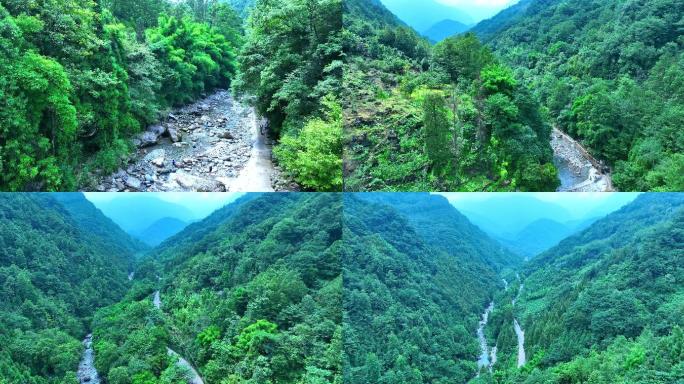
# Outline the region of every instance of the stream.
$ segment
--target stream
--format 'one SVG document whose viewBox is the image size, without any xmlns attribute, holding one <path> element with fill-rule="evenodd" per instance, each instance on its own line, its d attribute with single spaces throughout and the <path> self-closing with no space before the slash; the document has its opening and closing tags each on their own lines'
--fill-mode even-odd
<svg viewBox="0 0 684 384">
<path fill-rule="evenodd" d="M 81 384 L 100 384 L 101 382 L 99 375 L 94 365 L 94 351 L 92 345 L 92 334 L 88 334 L 82 343 L 86 348 L 79 364 L 77 374 L 78 382 Z"/>
<path fill-rule="evenodd" d="M 514 328 L 518 341 L 518 358 L 517 367 L 520 368 L 526 364 L 526 355 L 524 347 L 525 338 L 525 334 L 517 319 L 518 318 L 514 318 Z M 520 297 L 523 289 L 525 285 L 521 282 L 518 292 L 516 296 L 512 301 L 512 305 L 514 306 Z M 520 282 L 520 276 L 516 273 L 517 278 Z"/>
<path fill-rule="evenodd" d="M 552 134 L 551 146 L 554 152 L 554 163 L 558 170 L 561 183 L 558 192 L 604 192 L 613 190 L 611 176 L 606 167 L 601 162 L 596 159 L 579 143 L 571 137 L 560 130 L 554 127 Z"/>
<path fill-rule="evenodd" d="M 191 375 L 188 379 L 188 384 L 204 384 L 203 380 L 195 368 L 184 358 L 172 349 L 167 346 L 167 353 L 168 355 L 177 359 L 177 365 L 189 371 Z M 153 299 L 153 303 L 154 307 L 161 310 L 161 306 L 162 304 L 160 295 L 160 291 L 155 291 Z"/>
<path fill-rule="evenodd" d="M 174 110 L 160 123 L 152 126 L 131 140 L 137 150 L 129 157 L 128 165 L 96 183 L 95 190 L 112 192 L 129 191 L 182 191 L 216 192 L 235 191 L 266 192 L 297 189 L 296 185 L 286 180 L 271 161 L 271 148 L 266 121 L 259 118 L 253 108 L 236 99 L 227 91 L 220 91 L 193 104 Z"/>
<path fill-rule="evenodd" d="M 518 322 L 517 319 L 514 319 L 514 327 L 518 340 L 518 360 L 517 367 L 520 368 L 526 364 L 526 354 L 524 348 L 525 334 Z"/>
<path fill-rule="evenodd" d="M 479 323 L 479 326 L 477 330 L 477 335 L 480 346 L 481 352 L 478 362 L 478 376 L 479 378 L 481 368 L 487 368 L 490 373 L 493 371 L 493 366 L 496 362 L 497 347 L 495 346 L 490 350 L 486 337 L 484 333 L 485 328 L 488 323 L 490 315 L 494 309 L 494 302 L 492 302 L 485 310 Z"/>
</svg>

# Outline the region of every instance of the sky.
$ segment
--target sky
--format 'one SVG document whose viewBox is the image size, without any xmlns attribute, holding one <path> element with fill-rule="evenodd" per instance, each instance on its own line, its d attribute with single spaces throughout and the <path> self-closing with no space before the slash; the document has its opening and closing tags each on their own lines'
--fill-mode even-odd
<svg viewBox="0 0 684 384">
<path fill-rule="evenodd" d="M 466 24 L 473 24 L 485 19 L 492 17 L 502 10 L 518 2 L 520 0 L 381 0 L 386 7 L 403 21 L 421 33 L 437 23 L 447 19 L 460 21 Z"/>
<path fill-rule="evenodd" d="M 436 1 L 445 5 L 456 7 L 467 12 L 474 20 L 476 22 L 489 18 L 493 16 L 500 11 L 518 2 L 518 0 L 436 0 Z"/>
<path fill-rule="evenodd" d="M 114 199 L 133 199 L 141 197 L 152 197 L 164 201 L 181 205 L 189 209 L 199 219 L 203 218 L 220 208 L 235 200 L 243 194 L 241 193 L 219 193 L 197 192 L 193 193 L 183 192 L 171 192 L 157 193 L 153 192 L 135 193 L 101 193 L 87 192 L 85 195 L 87 199 L 93 203 L 96 207 L 100 208 L 101 204 L 108 202 Z"/>
<path fill-rule="evenodd" d="M 555 193 L 439 193 L 447 198 L 449 202 L 474 223 L 482 227 L 486 225 L 489 231 L 503 233 L 516 233 L 532 222 L 542 219 L 549 219 L 562 223 L 566 223 L 574 221 L 600 218 L 618 209 L 632 201 L 640 194 L 637 193 Z"/>
</svg>

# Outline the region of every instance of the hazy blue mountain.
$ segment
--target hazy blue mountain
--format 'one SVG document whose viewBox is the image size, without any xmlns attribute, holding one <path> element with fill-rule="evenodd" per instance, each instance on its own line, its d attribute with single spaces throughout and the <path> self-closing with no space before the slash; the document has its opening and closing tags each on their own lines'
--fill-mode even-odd
<svg viewBox="0 0 684 384">
<path fill-rule="evenodd" d="M 86 198 L 82 193 L 54 193 L 49 194 L 64 207 L 81 228 L 87 236 L 95 237 L 108 247 L 110 253 L 113 251 L 119 254 L 134 254 L 147 249 L 146 245 L 133 238 L 89 201 Z"/>
<path fill-rule="evenodd" d="M 182 205 L 166 201 L 152 195 L 142 194 L 130 195 L 132 196 L 116 197 L 107 201 L 99 201 L 95 204 L 104 214 L 110 218 L 126 231 L 131 234 L 140 233 L 162 218 L 172 217 L 185 222 L 191 222 L 198 219 L 197 215 L 189 209 Z"/>
<path fill-rule="evenodd" d="M 639 194 L 627 193 L 601 195 L 569 194 L 557 199 L 550 199 L 538 194 L 491 194 L 463 195 L 447 195 L 453 205 L 484 231 L 497 238 L 514 239 L 521 230 L 536 221 L 542 219 L 549 219 L 559 223 L 569 223 L 575 221 L 579 223 L 591 218 L 602 217 L 620 208 L 634 200 Z"/>
<path fill-rule="evenodd" d="M 182 220 L 172 217 L 166 217 L 156 221 L 139 233 L 134 234 L 134 236 L 150 246 L 156 246 L 160 244 L 165 240 L 173 236 L 181 231 L 188 226 L 188 223 Z"/>
<path fill-rule="evenodd" d="M 466 12 L 455 7 L 442 4 L 435 0 L 423 0 L 419 1 L 411 0 L 382 0 L 382 4 L 404 22 L 418 31 L 425 31 L 437 23 L 443 20 L 448 19 L 457 21 L 467 25 L 474 23 L 473 17 Z"/>
<path fill-rule="evenodd" d="M 514 24 L 525 15 L 533 0 L 520 0 L 519 2 L 503 10 L 491 18 L 479 22 L 478 24 L 471 28 L 471 31 L 475 32 L 481 40 L 487 41 L 497 33 L 500 31 L 505 29 Z M 551 1 L 560 1 L 558 0 L 545 0 L 546 2 Z"/>
<path fill-rule="evenodd" d="M 453 20 L 449 19 L 445 19 L 435 24 L 431 27 L 422 33 L 426 37 L 428 37 L 431 41 L 435 42 L 439 42 L 447 38 L 460 33 L 467 31 L 470 27 L 470 26 L 458 21 Z"/>
<path fill-rule="evenodd" d="M 455 207 L 469 218 L 472 222 L 483 230 L 498 237 L 510 237 L 518 233 L 521 229 L 537 220 L 544 218 L 552 219 L 558 222 L 564 222 L 576 219 L 568 210 L 558 204 L 538 199 L 528 194 L 496 194 L 489 198 L 476 203 L 457 200 L 451 202 Z"/>
<path fill-rule="evenodd" d="M 249 14 L 250 8 L 255 4 L 255 0 L 224 0 L 233 7 L 242 18 L 247 17 Z"/>
<path fill-rule="evenodd" d="M 545 218 L 534 221 L 523 228 L 513 236 L 509 237 L 498 237 L 499 241 L 512 251 L 528 258 L 531 258 L 548 249 L 556 245 L 562 240 L 588 227 L 598 219 L 598 217 L 593 217 L 589 219 L 574 220 L 562 223 L 551 219 Z"/>
</svg>

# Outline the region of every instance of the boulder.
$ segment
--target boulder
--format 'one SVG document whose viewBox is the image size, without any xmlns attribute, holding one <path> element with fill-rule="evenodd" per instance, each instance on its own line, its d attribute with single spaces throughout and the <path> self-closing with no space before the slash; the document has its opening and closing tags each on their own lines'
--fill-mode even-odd
<svg viewBox="0 0 684 384">
<path fill-rule="evenodd" d="M 173 126 L 169 126 L 167 129 L 168 136 L 169 136 L 172 142 L 176 143 L 180 141 L 181 141 L 181 135 L 177 128 Z"/>
<path fill-rule="evenodd" d="M 174 182 L 186 190 L 201 192 L 225 192 L 226 190 L 225 186 L 221 183 L 215 180 L 207 179 L 192 175 L 183 171 L 177 171 L 169 176 L 169 182 Z"/>
<path fill-rule="evenodd" d="M 219 138 L 231 140 L 235 139 L 235 137 L 228 131 L 223 131 L 218 134 Z"/>
<path fill-rule="evenodd" d="M 155 134 L 158 137 L 164 134 L 166 130 L 166 129 L 164 126 L 160 125 L 154 125 L 149 127 L 148 126 L 147 132 L 151 132 Z"/>
<path fill-rule="evenodd" d="M 129 175 L 125 180 L 125 185 L 130 188 L 138 191 L 141 189 L 142 183 L 138 178 Z"/>
<path fill-rule="evenodd" d="M 153 132 L 147 131 L 142 133 L 138 137 L 133 140 L 134 145 L 141 148 L 151 146 L 157 144 L 159 136 Z"/>
</svg>

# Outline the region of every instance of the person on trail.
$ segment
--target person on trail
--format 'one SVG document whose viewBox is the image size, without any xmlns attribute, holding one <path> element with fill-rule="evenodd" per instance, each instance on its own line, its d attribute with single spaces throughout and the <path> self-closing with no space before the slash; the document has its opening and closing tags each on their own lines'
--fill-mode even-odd
<svg viewBox="0 0 684 384">
<path fill-rule="evenodd" d="M 172 159 L 172 164 L 174 168 L 177 168 L 177 165 L 175 159 Z"/>
</svg>

